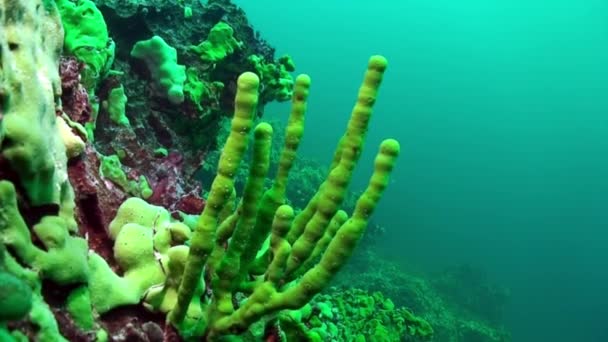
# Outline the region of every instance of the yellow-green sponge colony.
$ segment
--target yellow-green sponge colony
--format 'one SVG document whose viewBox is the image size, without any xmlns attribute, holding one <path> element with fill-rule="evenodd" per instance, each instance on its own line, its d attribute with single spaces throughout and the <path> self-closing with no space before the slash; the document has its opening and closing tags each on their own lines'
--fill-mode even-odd
<svg viewBox="0 0 608 342">
<path fill-rule="evenodd" d="M 228 212 L 234 199 L 234 174 L 246 150 L 258 99 L 259 80 L 253 73 L 244 73 L 239 79 L 231 131 L 221 156 L 216 177 L 213 182 L 207 204 L 194 231 L 184 274 L 179 289 L 177 302 L 168 319 L 179 328 L 183 328 L 184 319 L 195 290 L 203 281 L 213 292 L 202 308 L 203 312 L 200 324 L 205 329 L 205 336 L 209 341 L 221 336 L 242 332 L 258 321 L 281 310 L 300 308 L 327 285 L 332 277 L 349 258 L 364 232 L 368 222 L 386 187 L 400 149 L 398 142 L 391 139 L 383 141 L 375 160 L 375 167 L 367 188 L 358 201 L 351 217 L 340 208 L 362 150 L 372 112 L 387 63 L 383 56 L 371 57 L 345 133 L 339 142 L 326 180 L 305 208 L 296 215 L 291 207 L 286 204 L 286 182 L 303 135 L 306 105 L 311 83 L 307 74 L 297 77 L 294 87 L 291 112 L 288 122 L 284 146 L 272 186 L 264 191 L 263 185 L 268 172 L 272 130 L 269 124 L 262 123 L 255 128 L 249 178 L 236 211 Z M 235 306 L 234 302 L 237 293 L 245 294 L 248 298 Z"/>
</svg>

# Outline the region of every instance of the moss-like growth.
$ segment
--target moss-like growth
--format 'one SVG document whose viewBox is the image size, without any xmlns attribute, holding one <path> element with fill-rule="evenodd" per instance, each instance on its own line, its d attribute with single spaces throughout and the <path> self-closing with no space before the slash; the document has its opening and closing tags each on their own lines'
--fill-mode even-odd
<svg viewBox="0 0 608 342">
<path fill-rule="evenodd" d="M 322 341 L 330 340 L 353 341 L 363 338 L 364 341 L 384 342 L 401 341 L 399 340 L 426 341 L 431 340 L 433 336 L 433 330 L 430 324 L 422 318 L 415 315 L 409 310 L 403 307 L 396 308 L 392 301 L 378 292 L 371 293 L 360 289 L 353 289 L 341 290 L 333 288 L 326 293 L 317 296 L 308 304 L 299 310 L 289 311 L 280 315 L 278 320 L 288 336 L 309 336 L 309 340 L 318 339 Z"/>
</svg>

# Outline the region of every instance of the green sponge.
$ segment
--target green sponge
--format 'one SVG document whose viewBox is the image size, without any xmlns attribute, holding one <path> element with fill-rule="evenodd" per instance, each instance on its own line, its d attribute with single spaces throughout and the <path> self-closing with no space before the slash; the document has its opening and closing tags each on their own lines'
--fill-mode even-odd
<svg viewBox="0 0 608 342">
<path fill-rule="evenodd" d="M 10 274 L 0 270 L 0 321 L 15 320 L 21 319 L 24 316 L 29 312 L 32 306 L 32 292 L 30 287 L 24 282 L 18 278 Z"/>
<path fill-rule="evenodd" d="M 67 0 L 56 0 L 57 6 L 60 13 L 65 33 L 64 46 L 66 52 L 73 55 L 86 64 L 86 66 L 82 73 L 83 78 L 82 80 L 87 90 L 93 91 L 100 79 L 106 75 L 110 68 L 114 60 L 115 48 L 114 42 L 109 38 L 107 27 L 102 14 L 96 6 L 94 2 L 90 0 L 79 0 L 75 2 Z"/>
<path fill-rule="evenodd" d="M 104 102 L 104 106 L 108 112 L 111 121 L 120 126 L 126 127 L 130 127 L 130 122 L 126 114 L 126 106 L 128 98 L 125 94 L 123 84 L 118 87 L 114 88 L 110 91 L 108 95 L 108 99 Z"/>
<path fill-rule="evenodd" d="M 244 43 L 239 41 L 233 36 L 234 32 L 233 28 L 224 22 L 220 22 L 213 26 L 206 40 L 195 46 L 191 46 L 191 50 L 198 54 L 202 60 L 206 62 L 217 63 L 225 58 L 236 50 L 242 48 L 243 44 Z"/>
<path fill-rule="evenodd" d="M 181 104 L 184 100 L 184 91 L 183 89 L 186 78 L 185 66 L 177 64 L 177 53 L 175 49 L 167 44 L 160 36 L 154 36 L 151 39 L 137 42 L 134 46 L 131 52 L 132 57 L 144 60 L 150 72 L 152 77 L 157 83 L 160 89 L 173 104 Z"/>
<path fill-rule="evenodd" d="M 267 101 L 276 100 L 280 102 L 284 102 L 290 100 L 292 96 L 292 89 L 294 85 L 294 80 L 290 72 L 295 71 L 295 64 L 292 58 L 288 55 L 282 56 L 275 62 L 267 62 L 262 56 L 252 55 L 248 57 L 248 59 L 258 75 L 263 86 L 263 90 L 261 96 Z"/>
<path fill-rule="evenodd" d="M 120 207 L 115 218 L 109 225 L 109 234 L 115 240 L 114 249 L 114 255 L 117 263 L 123 271 L 123 276 L 116 275 L 111 269 L 105 260 L 96 254 L 90 254 L 89 259 L 89 266 L 91 270 L 91 277 L 89 281 L 90 298 L 92 305 L 98 313 L 104 313 L 118 306 L 139 303 L 145 294 L 149 293 L 153 288 L 160 289 L 166 285 L 167 278 L 166 269 L 171 276 L 171 271 L 181 258 L 185 260 L 185 256 L 171 251 L 176 248 L 186 248 L 185 255 L 187 255 L 187 247 L 183 246 L 172 247 L 185 242 L 190 238 L 190 229 L 180 222 L 173 220 L 169 212 L 164 208 L 151 205 L 139 198 L 133 197 L 125 201 Z M 156 292 L 155 300 L 162 302 L 164 298 Z M 149 307 L 157 308 L 153 303 Z"/>
</svg>

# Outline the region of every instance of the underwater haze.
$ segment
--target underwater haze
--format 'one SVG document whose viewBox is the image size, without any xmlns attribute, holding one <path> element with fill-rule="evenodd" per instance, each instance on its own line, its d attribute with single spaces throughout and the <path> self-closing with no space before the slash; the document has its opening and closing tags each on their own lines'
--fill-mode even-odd
<svg viewBox="0 0 608 342">
<path fill-rule="evenodd" d="M 381 138 L 389 136 L 400 140 L 403 152 L 391 184 L 374 218 L 388 229 L 380 245 L 382 253 L 398 262 L 431 272 L 462 262 L 484 268 L 492 278 L 512 290 L 506 319 L 514 341 L 608 341 L 608 267 L 608 0 L 470 0 L 282 1 L 270 0 L 242 1 L 236 2 L 244 8 L 252 22 L 281 53 L 291 54 L 299 71 L 310 74 L 313 81 L 303 152 L 311 157 L 328 158 L 345 125 L 363 72 L 362 66 L 371 54 L 383 54 L 390 62 L 378 101 L 362 164 L 370 167 L 358 173 L 357 186 L 362 189 L 370 172 L 371 161 Z M 266 112 L 285 117 L 287 109 L 277 105 Z"/>
</svg>

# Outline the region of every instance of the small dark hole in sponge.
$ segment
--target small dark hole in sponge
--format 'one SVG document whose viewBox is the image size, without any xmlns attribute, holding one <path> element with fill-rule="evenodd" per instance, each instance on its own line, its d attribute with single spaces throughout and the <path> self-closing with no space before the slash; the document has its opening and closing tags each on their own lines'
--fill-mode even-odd
<svg viewBox="0 0 608 342">
<path fill-rule="evenodd" d="M 14 51 L 18 49 L 19 48 L 19 44 L 13 42 L 9 42 L 8 46 L 10 51 Z"/>
<path fill-rule="evenodd" d="M 3 149 L 7 149 L 11 147 L 15 146 L 15 144 L 14 140 L 9 137 L 4 137 L 3 141 L 2 142 L 2 147 Z"/>
</svg>

